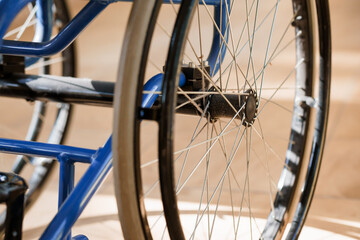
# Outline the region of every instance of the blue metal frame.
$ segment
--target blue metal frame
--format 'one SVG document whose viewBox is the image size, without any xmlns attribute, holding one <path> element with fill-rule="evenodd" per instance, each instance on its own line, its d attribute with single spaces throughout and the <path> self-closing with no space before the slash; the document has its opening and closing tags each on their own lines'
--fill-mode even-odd
<svg viewBox="0 0 360 240">
<path fill-rule="evenodd" d="M 37 15 L 40 21 L 37 23 L 34 41 L 30 42 L 5 40 L 0 39 L 0 54 L 18 55 L 40 57 L 53 55 L 65 49 L 70 44 L 71 44 L 84 28 L 101 12 L 111 3 L 116 1 L 93 0 L 89 2 L 57 36 L 50 40 L 51 33 L 52 11 L 51 6 L 53 0 L 35 0 L 41 9 Z M 214 5 L 214 11 L 215 21 L 222 34 L 223 39 L 215 27 L 211 49 L 207 60 L 211 69 L 211 75 L 215 75 L 219 68 L 219 66 L 225 55 L 226 49 L 224 39 L 227 43 L 229 28 L 227 18 L 227 14 L 226 3 L 230 8 L 230 0 L 205 0 L 200 2 L 200 4 L 205 3 L 209 5 Z M 4 36 L 5 32 L 16 15 L 24 6 L 33 0 L 24 0 L 16 1 L 2 0 L 0 3 L 0 12 L 2 15 L 0 18 L 0 37 Z M 28 58 L 26 62 L 27 66 L 35 62 L 38 58 Z M 181 3 L 181 0 L 172 0 L 176 4 Z M 164 0 L 164 3 L 170 3 L 170 0 Z M 221 55 L 218 54 L 221 47 Z M 131 1 L 129 0 L 121 0 L 124 1 Z"/>
<path fill-rule="evenodd" d="M 105 145 L 97 150 L 79 148 L 68 146 L 0 138 L 0 152 L 33 156 L 39 156 L 57 159 L 60 163 L 59 196 L 59 210 L 41 237 L 41 239 L 71 239 L 71 228 L 112 167 L 111 135 Z M 21 9 L 33 0 L 0 0 L 0 54 L 20 55 L 27 56 L 25 64 L 30 65 L 37 61 L 39 57 L 52 55 L 65 49 L 95 17 L 111 3 L 116 2 L 112 0 L 91 0 L 56 37 L 50 40 L 52 25 L 52 0 L 36 0 L 40 10 L 37 14 L 38 21 L 34 38 L 32 42 L 1 40 L 10 24 Z M 214 5 L 215 19 L 223 37 L 221 37 L 215 27 L 211 49 L 207 60 L 211 70 L 211 75 L 215 75 L 225 55 L 226 47 L 224 43 L 228 38 L 227 15 L 225 1 L 229 5 L 231 0 L 204 0 L 207 5 Z M 145 85 L 144 90 L 152 92 L 156 92 L 161 90 L 163 76 L 161 72 L 149 80 Z M 74 162 L 90 163 L 89 167 L 78 183 L 74 188 Z M 149 108 L 153 105 L 158 95 L 157 93 L 148 93 L 143 96 L 142 107 Z M 181 73 L 179 86 L 184 86 L 186 81 L 185 76 Z M 88 239 L 82 235 L 78 235 L 73 239 Z M 173 0 L 178 5 L 182 0 Z M 170 0 L 164 0 L 164 3 L 170 3 Z M 222 50 L 219 56 L 219 49 Z"/>
<path fill-rule="evenodd" d="M 2 40 L 2 44 L 0 46 L 0 53 L 3 54 L 15 55 L 32 56 L 40 57 L 43 56 L 50 56 L 55 54 L 63 50 L 70 44 L 71 44 L 84 28 L 101 12 L 109 5 L 96 1 L 90 1 L 76 16 L 56 37 L 49 41 L 35 42 L 12 41 L 10 40 Z M 4 31 L 3 28 L 7 29 L 8 25 L 1 25 L 0 34 Z M 27 0 L 27 2 L 31 2 L 31 0 Z M 53 0 L 46 0 L 51 1 Z"/>
</svg>

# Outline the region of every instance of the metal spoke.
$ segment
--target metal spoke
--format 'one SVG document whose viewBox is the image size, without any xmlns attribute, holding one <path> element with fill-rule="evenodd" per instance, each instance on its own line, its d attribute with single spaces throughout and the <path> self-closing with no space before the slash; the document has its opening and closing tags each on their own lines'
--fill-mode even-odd
<svg viewBox="0 0 360 240">
<path fill-rule="evenodd" d="M 271 103 L 281 108 L 287 112 L 291 113 L 292 115 L 293 111 L 292 110 L 278 103 L 267 98 L 261 97 L 261 99 Z"/>
<path fill-rule="evenodd" d="M 270 172 L 269 163 L 267 155 L 267 151 L 264 134 L 262 128 L 260 119 L 257 120 L 260 130 L 260 132 L 262 140 L 265 153 L 266 170 L 267 170 L 266 174 L 268 179 L 269 187 L 269 198 L 272 211 L 270 212 L 275 213 L 274 208 L 273 197 L 271 187 L 272 185 Z M 275 217 L 274 215 L 273 217 Z"/>
<path fill-rule="evenodd" d="M 268 51 L 269 53 L 270 44 L 272 36 L 275 23 L 275 21 L 277 13 L 279 2 L 279 0 L 277 0 L 276 6 L 273 19 L 269 36 L 269 38 L 265 55 L 264 64 L 264 68 L 267 61 Z M 263 71 L 260 85 L 259 98 L 261 97 L 262 90 L 261 90 L 263 85 L 264 75 L 265 71 Z"/>
<path fill-rule="evenodd" d="M 269 102 L 275 95 L 278 91 L 285 83 L 295 71 L 302 63 L 304 63 L 305 60 L 303 59 L 302 58 L 299 62 L 291 71 L 285 78 L 271 96 L 263 105 L 259 112 L 258 112 L 257 116 L 260 116 L 262 112 L 265 107 Z"/>
<path fill-rule="evenodd" d="M 247 0 L 245 0 L 245 1 L 247 16 L 246 22 L 248 35 L 249 49 L 250 50 L 248 64 L 247 68 L 246 77 L 248 77 L 249 67 L 250 69 L 250 64 L 251 64 L 253 72 L 253 76 L 255 80 L 255 72 L 254 65 L 252 57 L 254 41 L 255 37 L 254 32 L 255 34 L 256 23 L 258 11 L 258 8 L 259 0 L 257 0 L 255 15 L 255 18 L 253 26 L 253 36 L 250 44 L 250 37 L 249 20 L 248 7 Z M 254 81 L 255 87 L 256 92 L 257 90 L 256 81 Z"/>
<path fill-rule="evenodd" d="M 4 39 L 16 34 L 22 29 L 22 26 L 18 26 L 20 27 L 15 28 L 8 32 L 4 35 Z M 37 19 L 35 19 L 31 20 L 28 24 L 28 27 L 35 25 L 37 23 Z"/>
<path fill-rule="evenodd" d="M 26 68 L 26 70 L 30 70 L 42 68 L 46 66 L 52 65 L 58 63 L 60 63 L 66 60 L 64 57 L 59 57 L 55 58 L 47 60 L 40 61 L 37 63 L 30 66 Z"/>
<path fill-rule="evenodd" d="M 281 165 L 282 166 L 288 169 L 289 170 L 291 170 L 287 164 L 283 162 L 283 158 L 281 158 L 281 157 L 267 141 L 264 137 L 263 141 L 268 149 L 273 153 Z M 262 139 L 262 135 L 257 130 L 254 126 L 253 128 L 255 132 L 260 138 L 261 139 Z"/>
<path fill-rule="evenodd" d="M 235 53 L 233 53 L 231 52 L 227 42 L 225 38 L 221 32 L 218 26 L 215 21 L 211 16 L 210 10 L 209 10 L 204 1 L 205 0 L 202 0 L 203 3 L 212 21 L 214 26 L 219 33 L 219 34 L 227 48 L 229 53 L 235 62 L 236 62 L 236 58 Z M 250 84 L 246 78 L 245 74 L 243 72 L 238 64 L 235 64 L 236 68 L 239 69 L 240 72 L 249 86 L 250 86 Z"/>
<path fill-rule="evenodd" d="M 239 112 L 244 108 L 245 104 L 239 109 L 239 110 L 237 114 L 231 119 L 220 134 L 220 135 L 215 137 L 214 141 L 210 146 L 206 153 L 204 154 L 200 160 L 193 169 L 182 185 L 177 190 L 177 192 L 180 192 L 181 190 L 194 173 L 198 168 L 205 158 L 210 151 L 218 140 L 222 135 L 231 123 L 232 123 Z"/>
<path fill-rule="evenodd" d="M 241 138 L 237 146 L 237 149 L 235 153 L 231 158 L 229 162 L 226 167 L 226 168 L 214 190 L 205 208 L 200 216 L 199 220 L 196 225 L 195 229 L 193 231 L 191 237 L 199 224 L 202 218 L 209 207 L 210 203 L 214 197 L 222 182 L 223 182 L 228 171 L 234 158 L 237 151 L 242 141 L 245 132 L 244 130 Z"/>
<path fill-rule="evenodd" d="M 35 5 L 35 7 L 32 7 L 32 5 L 30 2 L 28 5 L 30 12 L 27 18 L 24 23 L 19 30 L 19 31 L 15 38 L 16 41 L 20 39 L 26 29 L 29 25 L 31 21 L 35 15 L 36 12 L 38 8 L 38 5 Z"/>
<path fill-rule="evenodd" d="M 243 28 L 238 42 L 237 45 L 236 49 L 239 49 L 236 54 L 236 58 L 237 57 L 242 53 L 242 51 L 245 47 L 248 44 L 249 40 L 244 43 L 240 49 L 239 48 L 239 47 L 243 33 L 243 32 L 245 28 L 245 24 Z M 253 38 L 255 34 L 261 27 L 265 22 L 266 20 L 274 10 L 276 6 L 275 4 L 272 8 L 262 20 L 258 26 L 257 25 L 256 31 L 252 34 L 251 38 Z M 232 60 L 225 68 L 223 73 L 225 73 L 228 69 L 229 67 L 233 65 L 234 61 Z M 216 82 L 220 79 L 218 77 L 215 82 Z M 254 5 L 254 0 L 253 3 Z M 252 7 L 250 10 L 251 11 Z"/>
</svg>

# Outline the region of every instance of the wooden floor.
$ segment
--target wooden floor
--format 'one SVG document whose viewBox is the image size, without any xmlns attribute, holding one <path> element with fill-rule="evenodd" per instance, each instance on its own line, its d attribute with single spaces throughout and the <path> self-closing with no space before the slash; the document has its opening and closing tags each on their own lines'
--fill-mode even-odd
<svg viewBox="0 0 360 240">
<path fill-rule="evenodd" d="M 315 196 L 312 205 L 301 239 L 360 239 L 360 122 L 360 49 L 360 4 L 359 0 L 337 1 L 330 1 L 333 43 L 333 61 L 331 103 L 331 108 L 328 132 L 324 158 Z M 131 5 L 119 3 L 106 10 L 82 33 L 77 42 L 79 57 L 79 76 L 102 80 L 115 81 L 120 50 L 124 30 L 118 22 L 125 22 Z M 85 234 L 91 239 L 121 239 L 121 231 L 118 219 L 113 187 L 112 173 L 108 178 L 74 227 L 73 234 Z M 74 118 L 67 144 L 72 145 L 96 148 L 105 142 L 111 132 L 112 120 L 112 109 L 103 109 L 95 107 L 76 106 Z M 55 213 L 57 204 L 57 173 L 55 173 L 42 196 L 25 217 L 24 224 L 24 239 L 37 239 Z M 71 11 L 74 15 L 86 1 L 80 0 L 71 0 Z M 79 165 L 76 175 L 77 180 L 86 167 Z"/>
</svg>

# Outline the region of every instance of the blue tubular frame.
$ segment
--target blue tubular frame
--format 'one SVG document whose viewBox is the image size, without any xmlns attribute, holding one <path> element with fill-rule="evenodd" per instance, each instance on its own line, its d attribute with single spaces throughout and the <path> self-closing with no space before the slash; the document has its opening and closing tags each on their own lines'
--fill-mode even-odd
<svg viewBox="0 0 360 240">
<path fill-rule="evenodd" d="M 91 163 L 93 155 L 97 152 L 94 150 L 61 145 L 52 144 L 35 142 L 26 141 L 0 138 L 0 152 L 3 152 L 13 154 L 19 154 L 31 156 L 45 157 L 49 158 L 60 159 L 67 159 L 66 161 L 74 162 Z"/>
<path fill-rule="evenodd" d="M 116 1 L 93 0 L 88 3 L 62 31 L 54 38 L 50 40 L 51 31 L 52 9 L 51 10 L 52 0 L 36 0 L 41 10 L 37 16 L 40 20 L 36 27 L 36 34 L 33 42 L 13 41 L 0 39 L 0 54 L 18 55 L 40 57 L 53 55 L 65 49 L 95 17 L 107 7 L 111 3 Z M 211 70 L 211 76 L 216 74 L 225 55 L 226 49 L 224 42 L 228 40 L 229 27 L 227 25 L 227 18 L 226 3 L 230 8 L 230 0 L 205 0 L 200 2 L 200 4 L 205 3 L 209 5 L 214 5 L 214 13 L 215 21 L 222 34 L 223 38 L 220 35 L 215 26 L 214 26 L 212 46 L 207 60 Z M 2 13 L 0 31 L 1 39 L 15 16 L 26 4 L 32 0 L 22 0 L 18 1 L 0 0 L 0 13 Z M 27 66 L 35 62 L 38 58 L 28 58 L 26 62 Z M 181 3 L 181 0 L 173 0 L 173 3 L 177 4 Z M 170 0 L 164 0 L 164 3 L 170 3 Z M 220 47 L 222 53 L 218 56 Z M 131 0 L 123 0 L 121 1 L 131 2 Z"/>
<path fill-rule="evenodd" d="M 72 226 L 80 215 L 93 195 L 97 190 L 111 168 L 112 164 L 111 137 L 110 137 L 102 149 L 101 147 L 92 157 L 92 163 L 88 169 L 74 189 L 64 202 L 56 215 L 46 229 L 40 239 L 62 239 L 69 235 Z"/>
<path fill-rule="evenodd" d="M 2 40 L 2 44 L 0 46 L 0 54 L 31 56 L 39 57 L 44 56 L 50 56 L 55 54 L 65 49 L 68 45 L 72 43 L 79 34 L 94 18 L 108 6 L 108 3 L 101 1 L 90 1 L 76 16 L 56 37 L 49 41 L 43 42 L 26 42 L 20 41 Z M 15 16 L 17 14 L 9 14 L 10 22 L 0 26 L 0 36 L 3 36 L 11 21 Z M 30 0 L 23 0 L 19 3 L 15 2 L 12 4 L 20 6 L 15 8 L 21 10 L 23 6 L 19 4 L 23 2 L 27 3 L 32 1 Z M 0 10 L 1 13 L 1 7 Z"/>
<path fill-rule="evenodd" d="M 36 11 L 36 16 L 38 20 L 36 24 L 35 33 L 33 40 L 33 42 L 45 42 L 50 40 L 52 31 L 53 13 L 52 4 L 52 0 L 36 0 L 36 5 L 41 9 L 40 11 Z M 39 58 L 33 57 L 26 57 L 25 62 L 25 66 L 29 66 L 35 63 Z"/>
<path fill-rule="evenodd" d="M 164 75 L 163 73 L 159 73 L 151 78 L 151 79 L 147 81 L 143 88 L 143 90 L 149 92 L 144 94 L 143 95 L 142 103 L 141 107 L 144 108 L 151 108 L 155 101 L 159 95 L 157 92 L 161 91 L 162 87 L 162 83 Z M 185 75 L 181 73 L 180 76 L 179 83 L 179 87 L 181 87 L 185 85 L 186 81 Z"/>
<path fill-rule="evenodd" d="M 97 190 L 112 166 L 111 136 L 103 148 L 99 148 L 97 151 L 89 149 L 52 144 L 33 142 L 0 138 L 0 152 L 16 154 L 25 154 L 31 156 L 39 156 L 58 159 L 60 163 L 59 208 L 58 212 L 47 228 L 40 239 L 71 239 L 70 231 L 72 226 L 80 215 L 91 198 Z M 88 169 L 74 189 L 74 162 L 91 163 Z"/>
<path fill-rule="evenodd" d="M 225 56 L 226 51 L 226 47 L 225 42 L 228 42 L 229 29 L 228 22 L 228 17 L 227 13 L 226 4 L 230 9 L 230 0 L 221 0 L 222 4 L 220 4 L 214 8 L 214 15 L 215 21 L 217 25 L 221 32 L 221 36 L 215 26 L 213 32 L 213 39 L 211 49 L 207 59 L 209 63 L 210 69 L 210 77 L 214 76 L 218 71 L 221 64 Z M 221 51 L 219 56 L 219 48 Z"/>
<path fill-rule="evenodd" d="M 96 150 L 51 144 L 16 140 L 0 138 L 0 152 L 57 159 L 60 163 L 59 196 L 59 210 L 43 234 L 40 239 L 71 239 L 71 228 L 112 167 L 111 136 L 103 147 Z M 33 42 L 11 41 L 2 39 L 7 29 L 14 18 L 31 0 L 0 0 L 0 54 L 19 55 L 26 56 L 26 66 L 35 63 L 39 57 L 52 55 L 65 49 L 94 18 L 111 3 L 116 2 L 115 0 L 91 0 L 56 37 L 50 40 L 52 25 L 52 0 L 36 0 L 40 10 L 37 14 L 38 21 Z M 228 33 L 226 3 L 230 6 L 230 0 L 203 0 L 207 5 L 214 5 L 215 21 L 221 31 L 222 38 L 214 26 L 213 41 L 207 61 L 211 70 L 211 76 L 215 75 L 225 55 L 226 49 L 224 42 L 228 40 Z M 149 80 L 144 86 L 144 90 L 151 92 L 143 96 L 142 107 L 149 108 L 154 104 L 162 85 L 164 74 L 160 73 Z M 74 189 L 74 162 L 86 163 L 91 164 Z M 179 84 L 181 88 L 186 82 L 185 75 L 181 74 Z M 88 239 L 82 235 L 78 235 L 72 239 Z M 174 4 L 179 4 L 182 0 L 173 0 Z M 164 0 L 164 3 L 170 3 L 170 0 Z M 116 0 L 129 2 L 132 0 Z"/>
</svg>

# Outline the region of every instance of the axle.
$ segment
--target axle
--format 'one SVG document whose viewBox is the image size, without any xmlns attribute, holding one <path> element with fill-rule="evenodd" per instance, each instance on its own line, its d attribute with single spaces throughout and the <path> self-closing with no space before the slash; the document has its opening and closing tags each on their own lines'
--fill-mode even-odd
<svg viewBox="0 0 360 240">
<path fill-rule="evenodd" d="M 12 76 L 0 79 L 0 96 L 26 99 L 28 101 L 33 101 L 38 100 L 91 105 L 112 107 L 114 92 L 114 82 L 96 81 L 84 78 L 61 77 L 45 75 L 38 76 L 21 74 L 13 74 Z M 206 114 L 213 120 L 220 118 L 232 118 L 236 115 L 237 118 L 241 119 L 245 116 L 245 122 L 251 124 L 256 117 L 257 101 L 256 93 L 252 89 L 241 94 L 227 93 L 220 94 L 219 92 L 211 91 L 205 92 L 192 88 L 191 94 L 185 94 L 179 91 L 177 101 L 177 113 L 193 115 L 199 115 L 206 110 Z M 195 91 L 199 91 L 198 95 Z M 194 100 L 190 101 L 189 98 Z"/>
<path fill-rule="evenodd" d="M 186 96 L 178 94 L 177 101 L 177 108 L 176 112 L 178 113 L 194 115 L 201 115 L 205 111 L 206 115 L 213 121 L 222 118 L 233 118 L 244 119 L 243 123 L 251 125 L 254 121 L 256 117 L 257 109 L 258 105 L 256 93 L 252 90 L 249 90 L 244 93 L 240 94 L 227 94 L 225 93 L 221 94 L 218 92 L 208 92 L 203 98 L 201 94 Z M 189 97 L 197 100 L 191 101 L 189 99 Z"/>
</svg>

